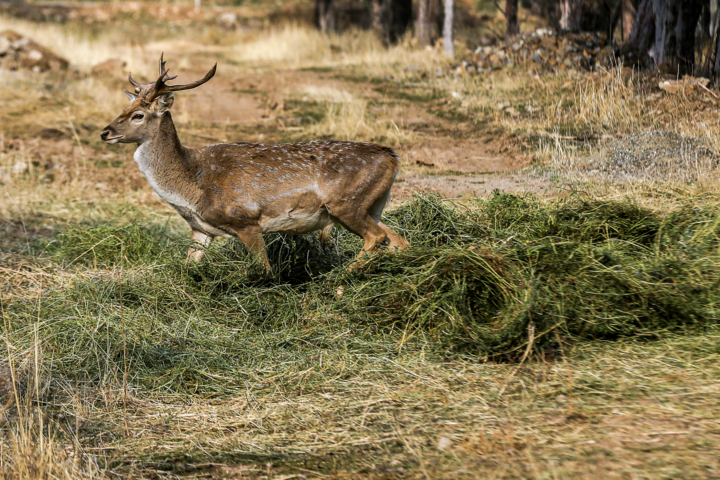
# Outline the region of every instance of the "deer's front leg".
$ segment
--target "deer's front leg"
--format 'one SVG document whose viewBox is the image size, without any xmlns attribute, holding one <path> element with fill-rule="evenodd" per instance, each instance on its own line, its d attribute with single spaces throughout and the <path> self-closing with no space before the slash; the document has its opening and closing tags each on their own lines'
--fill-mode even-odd
<svg viewBox="0 0 720 480">
<path fill-rule="evenodd" d="M 250 252 L 260 257 L 265 266 L 265 271 L 270 272 L 270 265 L 266 250 L 265 249 L 265 244 L 261 229 L 259 225 L 250 225 L 241 228 L 235 227 L 229 227 L 233 232 L 246 246 Z"/>
<path fill-rule="evenodd" d="M 202 248 L 197 248 L 194 246 L 190 247 L 187 254 L 186 263 L 193 262 L 197 262 L 201 261 L 205 254 L 205 250 L 212 242 L 214 237 L 211 236 L 197 230 L 193 230 L 191 236 L 191 241 L 198 244 L 202 246 Z"/>
</svg>

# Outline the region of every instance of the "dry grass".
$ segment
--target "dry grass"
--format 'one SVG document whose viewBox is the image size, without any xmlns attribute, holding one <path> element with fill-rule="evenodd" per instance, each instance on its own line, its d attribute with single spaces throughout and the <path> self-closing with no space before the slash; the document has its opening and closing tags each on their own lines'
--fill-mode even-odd
<svg viewBox="0 0 720 480">
<path fill-rule="evenodd" d="M 480 363 L 476 355 L 442 352 L 431 335 L 449 334 L 400 322 L 388 333 L 377 326 L 396 308 L 392 303 L 372 321 L 343 320 L 337 311 L 351 294 L 369 298 L 360 281 L 355 292 L 348 283 L 344 300 L 336 290 L 288 295 L 291 279 L 250 282 L 237 272 L 245 257 L 222 256 L 233 247 L 220 244 L 207 269 L 169 271 L 182 247 L 182 222 L 148 188 L 125 148 L 101 146 L 96 135 L 126 104 L 114 80 L 2 73 L 0 128 L 0 304 L 4 310 L 37 304 L 53 292 L 53 302 L 3 330 L 4 339 L 39 337 L 38 341 L 8 343 L 1 367 L 12 363 L 18 373 L 0 424 L 0 478 L 97 478 L 116 472 L 131 477 L 289 478 L 295 476 L 342 478 L 666 478 L 718 476 L 720 341 L 716 327 L 685 333 L 650 332 L 644 337 L 607 341 L 577 341 L 565 336 L 550 349 L 540 338 L 522 363 Z M 123 33 L 111 29 L 96 38 L 76 23 L 64 26 L 0 19 L 0 29 L 13 28 L 52 48 L 83 70 L 110 57 L 128 61 L 133 72 L 154 73 L 158 50 L 186 49 L 173 70 L 191 69 L 210 52 L 241 63 L 222 66 L 229 79 L 306 69 L 353 79 L 339 85 L 305 83 L 280 93 L 314 106 L 319 120 L 292 128 L 290 138 L 328 137 L 406 145 L 433 133 L 399 128 L 401 118 L 385 104 L 411 102 L 414 109 L 442 110 L 445 131 L 463 124 L 481 136 L 488 130 L 514 132 L 540 164 L 531 175 L 547 175 L 603 200 L 631 197 L 662 213 L 686 204 L 716 204 L 719 184 L 711 175 L 689 183 L 666 181 L 604 182 L 590 176 L 574 177 L 584 159 L 618 136 L 663 128 L 720 145 L 716 107 L 702 96 L 654 97 L 642 78 L 620 69 L 584 76 L 564 74 L 536 77 L 510 70 L 473 78 L 436 77 L 446 62 L 436 50 L 417 50 L 409 40 L 387 50 L 364 31 L 325 38 L 308 27 L 291 24 L 257 32 L 231 34 L 243 44 L 199 45 L 190 26 L 186 35 L 158 38 L 143 49 L 132 47 Z M 168 254 L 164 242 L 152 243 L 153 262 L 140 261 L 147 253 L 126 253 L 120 264 L 97 261 L 108 242 L 60 262 L 50 254 L 71 225 L 79 232 L 127 225 L 133 220 L 175 238 Z M 242 135 L 279 135 L 274 124 L 234 129 L 190 116 L 179 132 L 195 143 Z M 122 359 L 110 346 L 118 345 L 120 319 L 126 322 L 131 355 L 127 412 L 123 406 Z M 229 287 L 264 298 L 252 323 L 242 313 L 257 300 L 239 296 L 213 297 Z M 180 359 L 186 364 L 149 380 L 142 370 Z M 341 236 L 323 258 L 340 259 L 349 240 Z M 491 235 L 484 240 L 493 248 L 504 248 L 521 240 Z M 427 238 L 466 238 L 467 231 L 448 233 L 435 225 Z M 60 140 L 37 137 L 41 127 L 65 131 Z M 105 367 L 91 382 L 91 369 L 77 371 L 80 364 Z M 189 300 L 183 282 L 195 282 L 198 294 Z M 408 291 L 422 272 L 396 283 Z M 117 282 L 125 289 L 125 305 L 116 301 Z M 371 285 L 394 278 L 379 270 Z M 307 276 L 301 260 L 285 258 Z M 222 353 L 242 340 L 234 357 Z M 329 281 L 319 274 L 306 288 Z M 365 90 L 387 87 L 388 92 L 370 95 Z M 166 287 L 172 294 L 147 300 Z M 436 221 L 430 212 L 417 221 Z M 60 320 L 73 327 L 57 331 Z M 281 300 L 293 305 L 279 310 Z"/>
<path fill-rule="evenodd" d="M 383 478 L 401 476 L 412 478 L 594 478 L 716 476 L 720 420 L 716 414 L 720 399 L 717 381 L 718 334 L 700 336 L 681 336 L 654 343 L 585 344 L 566 352 L 565 360 L 532 360 L 518 370 L 512 365 L 481 365 L 465 361 L 439 362 L 423 355 L 337 357 L 329 352 L 313 359 L 315 368 L 299 370 L 291 365 L 278 365 L 277 373 L 266 381 L 271 383 L 293 382 L 291 391 L 258 393 L 251 387 L 245 394 L 222 400 L 166 395 L 155 397 L 132 391 L 125 419 L 120 391 L 108 387 L 91 396 L 75 393 L 78 402 L 62 405 L 51 418 L 47 411 L 31 409 L 77 435 L 78 443 L 59 443 L 46 436 L 41 449 L 36 428 L 3 437 L 4 478 L 43 478 L 39 474 L 53 474 L 55 479 L 98 478 L 99 465 L 134 476 L 149 475 L 165 478 L 214 474 L 221 478 L 255 478 L 305 474 L 311 478 Z M 122 432 L 127 419 L 130 437 Z M 96 434 L 100 444 L 87 443 Z"/>
<path fill-rule="evenodd" d="M 428 70 L 444 65 L 445 61 L 438 50 L 421 50 L 410 48 L 410 39 L 390 48 L 385 48 L 372 33 L 367 31 L 353 31 L 337 35 L 326 36 L 304 25 L 290 24 L 260 32 L 257 36 L 238 45 L 234 57 L 238 60 L 256 65 L 276 66 L 296 68 L 311 67 L 360 66 L 367 75 L 379 75 L 390 72 L 402 74 L 402 70 L 395 67 L 411 65 Z"/>
<path fill-rule="evenodd" d="M 694 151 L 677 151 L 676 174 L 673 178 L 659 179 L 650 175 L 622 180 L 587 172 L 588 161 L 601 155 L 617 139 L 640 133 L 663 130 L 676 133 L 715 152 L 720 152 L 720 122 L 717 115 L 719 102 L 712 93 L 698 89 L 686 91 L 677 95 L 669 95 L 656 89 L 659 79 L 624 68 L 617 68 L 584 74 L 569 72 L 541 76 L 512 70 L 494 72 L 489 75 L 433 80 L 432 86 L 443 91 L 459 114 L 478 123 L 489 123 L 497 128 L 514 133 L 524 139 L 527 148 L 548 176 L 572 189 L 610 198 L 632 198 L 661 209 L 668 199 L 668 192 L 674 192 L 679 198 L 718 194 L 718 171 L 704 159 L 697 159 Z"/>
<path fill-rule="evenodd" d="M 411 132 L 401 128 L 393 121 L 384 116 L 370 115 L 367 100 L 352 98 L 346 101 L 337 102 L 333 101 L 327 103 L 323 119 L 311 128 L 308 133 L 312 136 L 354 141 L 371 141 L 396 146 L 408 143 L 414 138 Z"/>
<path fill-rule="evenodd" d="M 94 65 L 112 58 L 118 58 L 128 63 L 129 68 L 139 70 L 145 63 L 137 64 L 143 50 L 137 46 L 133 47 L 129 38 L 121 32 L 114 32 L 110 35 L 94 37 L 85 29 L 80 27 L 57 25 L 49 23 L 39 24 L 15 18 L 0 17 L 0 30 L 13 30 L 32 39 L 70 61 L 71 65 L 87 70 Z"/>
<path fill-rule="evenodd" d="M 59 423 L 52 420 L 43 406 L 49 386 L 44 370 L 42 344 L 38 328 L 34 328 L 34 342 L 28 349 L 21 349 L 9 342 L 9 324 L 3 308 L 3 323 L 5 350 L 0 368 L 0 397 L 4 403 L 0 411 L 0 428 L 2 432 L 0 439 L 0 478 L 9 480 L 36 479 L 80 480 L 102 478 L 101 470 L 96 461 L 96 457 L 83 452 L 77 440 L 77 433 L 73 442 L 58 441 L 57 436 L 65 436 Z"/>
</svg>

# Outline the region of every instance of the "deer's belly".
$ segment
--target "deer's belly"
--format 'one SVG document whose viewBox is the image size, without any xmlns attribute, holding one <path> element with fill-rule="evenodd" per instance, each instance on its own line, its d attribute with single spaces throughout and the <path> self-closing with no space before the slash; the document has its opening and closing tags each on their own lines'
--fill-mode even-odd
<svg viewBox="0 0 720 480">
<path fill-rule="evenodd" d="M 285 216 L 268 218 L 261 218 L 260 223 L 263 233 L 268 233 L 272 232 L 296 234 L 303 234 L 322 229 L 332 222 L 327 210 L 323 209 L 311 213 L 301 212 L 296 213 L 290 212 Z"/>
<path fill-rule="evenodd" d="M 218 236 L 226 238 L 233 238 L 228 232 L 215 227 L 211 225 L 202 218 L 197 213 L 193 212 L 192 214 L 194 220 L 201 228 L 204 232 L 211 235 Z"/>
</svg>

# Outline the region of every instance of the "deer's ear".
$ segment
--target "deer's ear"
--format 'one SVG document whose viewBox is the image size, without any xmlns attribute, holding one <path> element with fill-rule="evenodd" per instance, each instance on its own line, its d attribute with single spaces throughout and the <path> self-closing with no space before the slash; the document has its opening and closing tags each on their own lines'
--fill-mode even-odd
<svg viewBox="0 0 720 480">
<path fill-rule="evenodd" d="M 127 90 L 123 89 L 125 90 L 123 90 L 126 95 L 131 103 L 135 101 L 137 99 L 136 95 L 135 95 Z"/>
<path fill-rule="evenodd" d="M 174 101 L 174 96 L 172 92 L 168 92 L 161 95 L 157 98 L 157 110 L 158 114 L 163 114 L 169 110 L 172 106 Z"/>
</svg>

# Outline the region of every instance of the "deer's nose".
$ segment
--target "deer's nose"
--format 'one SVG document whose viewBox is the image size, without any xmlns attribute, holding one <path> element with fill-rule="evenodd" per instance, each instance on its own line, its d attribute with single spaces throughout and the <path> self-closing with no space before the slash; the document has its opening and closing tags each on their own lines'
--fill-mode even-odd
<svg viewBox="0 0 720 480">
<path fill-rule="evenodd" d="M 105 129 L 100 135 L 100 136 L 102 140 L 106 140 L 110 133 L 110 131 L 109 129 Z"/>
</svg>

